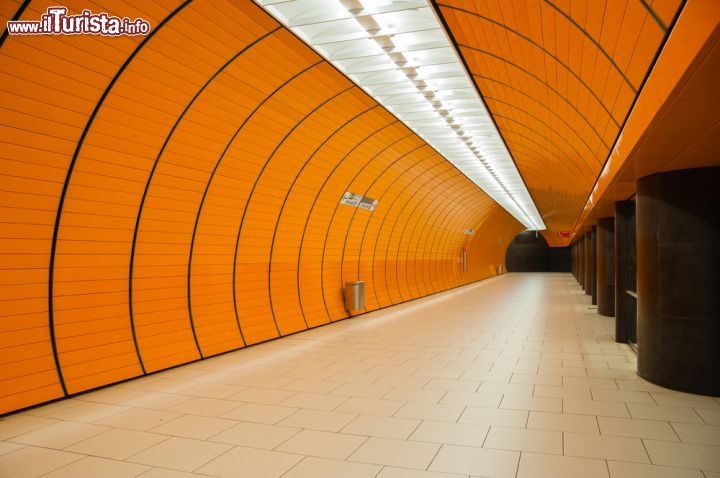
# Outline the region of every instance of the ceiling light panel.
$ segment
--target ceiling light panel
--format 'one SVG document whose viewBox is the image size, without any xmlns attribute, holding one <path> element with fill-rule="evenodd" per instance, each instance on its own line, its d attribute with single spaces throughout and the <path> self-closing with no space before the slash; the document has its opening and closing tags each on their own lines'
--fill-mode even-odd
<svg viewBox="0 0 720 478">
<path fill-rule="evenodd" d="M 529 229 L 542 230 L 545 226 L 505 145 L 456 52 L 427 0 L 255 0 L 258 4 L 334 65 L 434 148 Z"/>
</svg>

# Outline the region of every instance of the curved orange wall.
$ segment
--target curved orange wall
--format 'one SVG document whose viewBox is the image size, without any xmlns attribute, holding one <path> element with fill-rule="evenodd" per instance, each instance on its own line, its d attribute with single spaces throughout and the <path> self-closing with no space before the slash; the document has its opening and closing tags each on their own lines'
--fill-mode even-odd
<svg viewBox="0 0 720 478">
<path fill-rule="evenodd" d="M 150 20 L 154 31 L 147 37 L 109 39 L 89 36 L 6 37 L 0 51 L 2 94 L 0 202 L 0 414 L 339 320 L 348 316 L 342 302 L 342 283 L 351 280 L 366 280 L 366 310 L 377 309 L 494 275 L 504 260 L 505 247 L 521 226 L 441 156 L 364 93 L 250 1 L 143 2 L 131 12 L 123 2 L 100 2 L 99 11 Z M 374 212 L 338 204 L 346 190 L 380 200 Z M 20 18 L 37 19 L 52 2 L 31 2 Z M 462 246 L 468 245 L 469 268 L 462 273 Z M 69 2 L 70 12 L 81 11 L 85 3 Z M 474 228 L 472 238 L 462 231 Z"/>
</svg>

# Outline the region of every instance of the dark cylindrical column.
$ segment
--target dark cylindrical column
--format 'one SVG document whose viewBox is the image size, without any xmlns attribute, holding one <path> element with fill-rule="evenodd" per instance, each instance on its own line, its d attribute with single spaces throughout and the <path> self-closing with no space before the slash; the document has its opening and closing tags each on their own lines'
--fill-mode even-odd
<svg viewBox="0 0 720 478">
<path fill-rule="evenodd" d="M 613 317 L 615 314 L 615 287 L 614 268 L 614 218 L 602 218 L 598 220 L 596 234 L 597 251 L 596 255 L 597 259 L 596 284 L 597 296 L 598 314 Z"/>
<path fill-rule="evenodd" d="M 615 289 L 615 308 L 616 326 L 615 341 L 621 343 L 636 342 L 637 305 L 636 298 L 629 293 L 636 293 L 636 251 L 635 228 L 635 201 L 622 201 L 615 203 L 614 263 Z"/>
<path fill-rule="evenodd" d="M 597 238 L 596 227 L 594 224 L 591 228 L 590 238 L 591 238 L 590 254 L 591 256 L 591 269 L 590 273 L 591 281 L 591 304 L 596 306 L 597 302 L 597 282 L 596 278 L 597 262 Z"/>
<path fill-rule="evenodd" d="M 574 242 L 572 246 L 573 269 L 573 275 L 576 280 L 577 280 L 578 276 L 578 269 L 577 248 L 577 242 Z"/>
<path fill-rule="evenodd" d="M 576 266 L 577 264 L 575 254 L 575 244 L 571 244 L 571 250 L 572 266 L 571 271 L 574 278 L 576 275 Z"/>
<path fill-rule="evenodd" d="M 585 291 L 585 295 L 592 295 L 592 258 L 591 247 L 592 243 L 591 238 L 591 234 L 589 231 L 584 237 L 584 249 L 583 253 L 584 257 L 584 280 L 583 284 Z"/>
<path fill-rule="evenodd" d="M 582 233 L 578 239 L 577 247 L 578 267 L 578 282 L 582 289 L 584 280 L 583 257 L 583 238 Z"/>
<path fill-rule="evenodd" d="M 637 183 L 637 268 L 638 316 L 638 372 L 640 376 L 659 385 L 687 392 L 720 396 L 720 210 L 716 196 L 720 178 L 720 167 L 667 172 L 642 178 Z"/>
</svg>

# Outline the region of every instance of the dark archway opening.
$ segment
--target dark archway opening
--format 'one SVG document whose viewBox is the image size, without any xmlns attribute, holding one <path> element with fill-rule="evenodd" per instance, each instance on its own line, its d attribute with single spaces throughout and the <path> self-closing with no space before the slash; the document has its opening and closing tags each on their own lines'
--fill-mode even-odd
<svg viewBox="0 0 720 478">
<path fill-rule="evenodd" d="M 571 252 L 569 247 L 549 247 L 542 234 L 531 231 L 525 231 L 518 234 L 509 245 L 506 254 L 506 266 L 508 272 L 571 272 Z"/>
</svg>

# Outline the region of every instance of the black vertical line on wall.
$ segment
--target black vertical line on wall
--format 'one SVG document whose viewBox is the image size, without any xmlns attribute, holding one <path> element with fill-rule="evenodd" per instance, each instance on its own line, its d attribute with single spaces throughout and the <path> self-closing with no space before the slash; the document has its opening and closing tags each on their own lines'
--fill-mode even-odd
<svg viewBox="0 0 720 478">
<path fill-rule="evenodd" d="M 415 196 L 425 185 L 424 183 L 403 206 L 397 218 L 393 223 L 390 235 L 390 240 L 395 233 L 396 227 L 399 219 L 403 217 L 403 213 L 410 204 L 415 203 L 411 210 L 406 216 L 408 220 L 405 221 L 398 240 L 398 245 L 395 254 L 395 271 L 396 275 L 395 280 L 399 297 L 401 302 L 406 301 L 403 297 L 402 290 L 399 279 L 399 269 L 398 264 L 402 242 L 403 238 L 411 217 L 423 201 L 431 194 L 457 176 L 457 175 L 451 175 L 444 179 L 440 180 L 440 182 L 425 192 L 415 201 Z M 389 296 L 390 293 L 388 285 L 387 272 L 387 267 L 385 273 L 386 288 Z M 390 250 L 386 251 L 386 263 Z M 406 285 L 407 283 L 407 273 L 406 275 Z M 416 218 L 415 224 L 418 223 Z M 408 246 L 409 249 L 409 241 Z"/>
<path fill-rule="evenodd" d="M 335 217 L 340 206 L 340 201 L 335 202 L 335 207 L 325 230 L 325 236 L 320 263 L 320 290 L 325 291 L 323 271 L 325 263 L 325 249 Z M 409 133 L 404 136 L 394 141 L 370 157 L 348 182 L 343 191 L 347 191 L 360 174 L 377 158 L 383 153 L 401 141 L 412 136 L 415 133 Z M 298 270 L 297 274 L 298 292 L 298 298 L 300 301 L 300 309 L 305 317 L 305 314 L 302 304 L 302 299 L 300 293 L 300 259 L 302 256 L 302 249 L 305 238 L 305 232 L 310 221 L 310 217 L 317 201 L 320 196 L 319 191 L 313 203 L 313 208 L 310 209 L 310 213 L 305 221 L 305 227 L 303 227 L 302 241 L 300 243 L 300 250 L 298 253 Z M 392 125 L 397 124 L 400 120 L 396 120 L 388 124 L 372 134 L 377 133 Z M 343 264 L 341 259 L 340 266 L 340 282 L 342 285 L 343 270 Z M 353 212 L 353 218 L 357 211 L 357 207 Z M 328 320 L 332 321 L 329 312 L 328 314 Z M 347 240 L 347 231 L 344 238 Z M 366 190 L 363 197 L 367 194 Z"/>
<path fill-rule="evenodd" d="M 219 157 L 209 177 L 199 204 L 194 224 L 191 240 L 187 271 L 187 296 L 188 312 L 191 324 L 194 324 L 194 318 L 192 308 L 191 279 L 192 275 L 192 266 L 194 254 L 195 242 L 201 214 L 209 189 L 217 170 L 229 147 L 232 143 L 235 137 L 246 123 L 248 118 L 258 109 L 256 108 L 243 122 L 241 127 L 235 132 Z M 280 26 L 259 37 L 230 59 L 221 69 L 223 69 L 248 50 L 280 29 Z M 244 337 L 238 321 L 238 328 L 243 345 L 245 345 Z M 272 94 L 263 100 L 260 104 L 263 104 Z M 199 348 L 199 343 L 196 337 L 196 342 Z"/>
<path fill-rule="evenodd" d="M 444 236 L 446 231 L 444 231 L 452 215 L 451 213 L 447 213 L 447 207 L 440 216 L 441 220 L 436 232 L 433 236 L 429 251 L 430 257 L 433 257 L 433 251 L 440 251 Z M 442 283 L 442 270 L 439 266 L 439 260 L 436 260 L 432 265 L 433 269 L 429 274 L 431 286 L 433 293 L 443 290 Z M 459 207 L 467 207 L 464 203 L 460 202 L 453 205 L 451 201 L 452 211 L 453 212 Z M 436 281 L 439 281 L 440 286 L 436 286 Z M 436 244 L 439 248 L 435 248 Z"/>
<path fill-rule="evenodd" d="M 363 193 L 363 198 L 367 195 L 378 180 L 382 178 L 388 170 L 394 166 L 405 157 L 427 146 L 421 139 L 421 144 L 412 148 L 404 153 L 400 154 L 385 167 L 381 172 L 376 175 L 365 189 Z M 347 225 L 341 253 L 341 262 L 340 266 L 341 276 L 341 284 L 344 279 L 344 274 L 345 252 L 347 248 L 347 241 L 359 208 L 355 208 Z M 325 250 L 329 237 L 329 232 L 334 220 L 336 213 L 339 208 L 340 202 L 335 207 L 331 220 L 328 225 L 323 244 L 323 251 Z M 391 144 L 378 153 L 373 159 L 383 153 L 388 149 L 406 139 L 414 136 L 419 139 L 414 133 L 409 133 Z M 360 280 L 359 263 L 356 276 L 358 281 Z M 352 183 L 359 174 L 358 172 L 347 187 Z M 382 194 L 377 199 L 379 204 L 382 198 Z M 370 212 L 370 219 L 375 211 Z M 362 249 L 362 242 L 359 248 Z"/>
<path fill-rule="evenodd" d="M 449 239 L 463 233 L 456 231 L 460 228 L 458 226 L 464 222 L 465 218 L 463 217 L 456 217 L 456 212 L 466 206 L 460 200 L 457 204 L 456 202 L 450 214 L 447 214 L 445 221 L 441 224 L 441 229 L 445 229 L 441 234 L 441 242 L 438 251 L 441 258 L 445 254 L 450 252 L 450 246 L 453 243 Z M 450 264 L 446 264 L 443 268 L 440 269 L 440 276 L 443 277 L 446 285 L 445 289 L 450 288 L 454 286 L 448 266 L 452 264 L 452 259 L 449 259 Z"/>
<path fill-rule="evenodd" d="M 431 223 L 424 243 L 422 247 L 424 256 L 427 252 L 430 258 L 433 257 L 432 249 L 428 250 L 427 244 L 431 237 L 435 240 L 435 238 L 442 234 L 442 229 L 437 227 L 438 221 L 444 221 L 449 220 L 450 215 L 447 212 L 459 204 L 454 201 L 454 195 L 447 201 L 439 201 L 437 206 L 432 212 L 433 215 L 428 218 L 425 222 L 426 224 Z M 431 287 L 428 289 L 423 272 L 423 285 L 427 291 L 431 291 L 433 289 L 432 285 L 433 275 L 436 269 L 437 259 L 431 263 L 433 264 L 428 264 L 428 276 L 431 282 Z M 420 248 L 418 240 L 418 251 Z"/>
<path fill-rule="evenodd" d="M 375 216 L 375 213 L 380 205 L 383 205 L 383 199 L 385 195 L 395 183 L 409 171 L 415 167 L 419 166 L 427 160 L 437 158 L 437 154 L 434 149 L 430 148 L 430 152 L 427 155 L 417 159 L 397 175 L 385 188 L 378 196 L 378 207 L 371 211 L 366 220 L 358 251 L 357 265 L 358 277 L 360 277 L 360 265 L 362 261 L 362 251 L 369 226 Z M 428 146 L 425 142 L 399 157 L 391 164 L 387 166 L 383 172 L 376 176 L 372 184 L 367 188 L 368 193 L 376 181 L 383 177 L 388 170 L 402 159 Z M 370 281 L 374 287 L 374 278 L 371 272 Z M 355 215 L 348 226 L 351 228 Z M 363 310 L 367 312 L 367 305 Z M 377 301 L 377 294 L 375 294 L 376 299 Z M 368 290 L 366 289 L 366 297 Z M 380 305 L 378 301 L 378 309 Z"/>
<path fill-rule="evenodd" d="M 221 155 L 218 161 L 218 166 L 224 159 L 228 151 L 244 128 L 259 110 L 263 106 L 280 91 L 284 88 L 291 82 L 299 77 L 306 72 L 315 67 L 319 63 L 315 63 L 304 68 L 288 78 L 258 103 L 237 129 L 228 142 Z M 237 306 L 237 292 L 235 288 L 235 281 L 237 254 L 237 241 L 236 243 L 234 253 L 233 267 L 232 292 L 233 308 L 236 322 L 243 344 L 247 345 L 239 318 L 239 312 Z M 247 209 L 247 202 L 245 212 Z"/>
<path fill-rule="evenodd" d="M 435 218 L 434 213 L 442 206 L 448 207 L 446 206 L 448 205 L 438 201 L 429 212 L 426 219 L 422 221 L 426 229 L 430 218 Z M 423 239 L 423 232 L 421 232 L 417 241 L 418 246 L 415 250 L 415 253 L 413 261 L 414 265 L 414 274 L 417 279 L 417 269 L 418 253 L 420 250 L 420 244 Z M 416 278 L 416 287 L 421 296 L 429 294 L 424 275 L 424 270 L 421 268 L 424 294 L 422 293 Z M 421 222 L 419 218 L 414 227 L 410 237 L 410 241 L 411 243 L 414 236 L 417 224 Z M 425 243 L 423 246 L 423 256 L 420 260 L 424 260 L 424 256 L 426 245 Z M 406 267 L 409 260 L 406 254 Z M 431 230 L 431 227 L 428 231 L 428 237 Z M 407 276 L 409 272 L 406 271 Z M 424 231 L 425 229 L 420 230 Z"/>
<path fill-rule="evenodd" d="M 25 0 L 21 5 L 13 16 L 11 21 L 15 21 L 19 20 L 22 15 L 31 2 L 31 0 Z M 8 32 L 7 23 L 0 39 L 0 48 L 2 47 L 9 33 Z"/>
<path fill-rule="evenodd" d="M 324 190 L 331 177 L 340 165 L 353 152 L 372 137 L 389 127 L 398 123 L 397 118 L 368 135 L 355 145 L 344 157 L 342 161 L 337 163 L 333 169 L 328 175 L 317 192 L 310 208 L 307 214 L 305 223 L 301 237 L 300 244 L 298 251 L 298 257 L 296 273 L 296 281 L 298 301 L 303 319 L 307 325 L 302 304 L 300 289 L 300 262 L 306 229 L 315 207 L 320 196 Z M 367 160 L 363 166 L 355 173 L 349 184 L 370 164 L 377 155 L 377 154 Z M 331 225 L 340 202 L 338 201 L 335 206 L 326 230 L 326 238 Z M 324 257 L 323 255 L 321 266 L 321 291 L 324 296 L 324 289 L 322 275 Z M 343 189 L 347 192 L 349 185 Z M 388 145 L 383 151 L 389 147 Z"/>
<path fill-rule="evenodd" d="M 233 262 L 233 291 L 236 291 L 237 269 L 237 259 L 240 240 L 248 210 L 258 185 L 268 166 L 279 150 L 285 143 L 296 129 L 301 126 L 304 122 L 322 107 L 344 93 L 353 89 L 356 85 L 352 85 L 339 91 L 328 97 L 319 103 L 298 120 L 294 126 L 288 130 L 280 142 L 276 145 L 271 153 L 265 161 L 254 181 L 245 204 L 237 234 Z M 281 335 L 274 313 L 271 302 L 270 308 L 273 321 L 278 337 L 282 336 Z M 323 61 L 318 61 L 307 68 L 303 72 L 315 67 L 323 63 Z M 271 265 L 268 261 L 268 267 Z M 238 300 L 235 300 L 236 305 Z"/>
<path fill-rule="evenodd" d="M 377 299 L 377 284 L 375 270 L 375 259 L 377 255 L 378 240 L 381 236 L 383 229 L 385 223 L 401 197 L 406 190 L 415 184 L 418 180 L 434 173 L 434 170 L 445 165 L 444 157 L 439 156 L 435 156 L 436 160 L 438 158 L 443 160 L 423 171 L 417 176 L 409 181 L 397 194 L 388 208 L 381 222 L 373 249 L 372 264 L 373 290 Z M 388 298 L 390 305 L 394 304 L 387 288 L 387 279 L 385 285 L 388 294 Z M 388 249 L 386 249 L 385 262 L 385 277 L 387 277 L 387 255 Z M 405 200 L 404 205 L 411 201 L 417 191 L 417 189 L 410 197 Z M 387 247 L 390 247 L 391 234 L 387 240 Z M 397 180 L 403 176 L 398 176 Z"/>
<path fill-rule="evenodd" d="M 645 9 L 646 9 L 648 13 L 663 31 L 663 32 L 667 32 L 668 28 L 660 18 L 657 14 L 647 2 L 646 0 L 640 0 L 640 2 Z"/>
<path fill-rule="evenodd" d="M 272 273 L 272 261 L 277 233 L 282 214 L 290 194 L 300 176 L 310 162 L 320 150 L 334 137 L 347 126 L 379 106 L 377 104 L 358 113 L 339 126 L 318 145 L 297 173 L 287 191 L 280 210 L 278 214 L 271 243 L 268 267 L 268 291 L 271 310 L 274 317 L 274 309 L 272 297 L 271 277 Z M 318 190 L 318 197 L 328 179 L 335 171 L 339 165 L 343 163 L 350 153 L 353 151 L 368 137 L 373 133 L 353 146 L 349 151 L 335 166 L 326 178 L 322 186 Z M 307 329 L 309 327 L 303 313 L 302 318 Z M 299 283 L 297 285 L 299 291 Z"/>
<path fill-rule="evenodd" d="M 167 135 L 156 157 L 148 177 L 138 209 L 133 236 L 129 267 L 128 296 L 130 316 L 133 328 L 134 330 L 134 313 L 133 288 L 135 257 L 137 243 L 143 210 L 154 175 L 161 158 L 175 132 L 187 113 L 188 113 L 197 100 L 212 82 L 230 65 L 239 57 L 259 42 L 278 30 L 278 27 L 267 32 L 260 37 L 251 42 L 228 60 L 212 75 L 208 79 L 195 94 L 177 118 Z M 204 358 L 198 339 L 192 314 L 190 310 L 189 297 L 188 293 L 189 321 L 190 329 L 200 358 Z M 187 279 L 189 285 L 189 275 Z"/>
<path fill-rule="evenodd" d="M 572 230 L 576 229 L 585 208 L 598 184 L 603 171 L 607 165 L 615 146 L 618 142 L 640 96 L 652 72 L 660 57 L 669 37 L 683 10 L 686 4 L 687 0 L 681 0 L 681 4 L 676 12 L 674 17 L 667 29 L 664 36 L 659 45 L 644 77 L 630 106 L 626 115 L 621 124 L 613 144 L 613 148 L 611 148 L 592 187 L 589 192 L 583 206 L 578 213 L 575 223 Z"/>
<path fill-rule="evenodd" d="M 76 163 L 81 149 L 89 131 L 99 111 L 110 92 L 122 74 L 144 46 L 173 18 L 193 1 L 187 0 L 166 17 L 145 37 L 128 57 L 118 70 L 107 86 L 88 119 L 79 139 L 68 169 L 60 197 L 57 210 L 51 246 L 48 287 L 48 308 L 50 335 L 52 350 L 59 379 L 64 395 L 68 394 L 60 364 L 54 330 L 54 271 L 60 225 L 65 201 Z M 139 364 L 143 374 L 147 373 L 141 358 L 134 327 L 131 321 L 131 332 Z"/>
<path fill-rule="evenodd" d="M 431 218 L 435 218 L 434 214 L 442 204 L 444 203 L 433 198 L 434 205 L 430 211 L 426 209 L 416 220 L 408 240 L 411 245 L 419 223 L 426 225 Z M 422 239 L 422 232 L 417 239 L 417 247 L 415 248 L 415 252 L 413 260 L 413 268 L 415 280 L 415 288 L 420 295 L 427 295 L 425 294 L 420 294 L 420 287 L 417 278 L 417 267 L 418 253 L 420 249 L 420 243 Z M 408 248 L 405 259 L 406 271 L 406 277 L 409 277 L 409 253 L 410 249 Z M 452 198 L 447 202 L 452 202 Z M 423 282 L 423 287 L 425 287 L 424 280 Z M 424 215 L 426 211 L 428 214 Z M 427 218 L 424 220 L 421 218 Z"/>
</svg>

